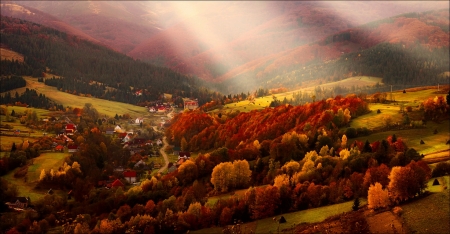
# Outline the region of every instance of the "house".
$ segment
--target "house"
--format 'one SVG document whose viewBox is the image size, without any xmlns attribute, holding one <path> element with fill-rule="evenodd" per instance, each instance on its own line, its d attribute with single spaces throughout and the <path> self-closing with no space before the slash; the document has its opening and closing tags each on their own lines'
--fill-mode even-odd
<svg viewBox="0 0 450 234">
<path fill-rule="evenodd" d="M 123 140 L 121 141 L 126 143 L 130 141 L 131 139 L 131 138 L 128 134 L 122 139 Z"/>
<path fill-rule="evenodd" d="M 157 140 L 157 145 L 160 146 L 163 144 L 162 140 L 160 139 Z"/>
<path fill-rule="evenodd" d="M 67 124 L 65 128 L 65 134 L 68 135 L 73 135 L 73 132 L 74 134 L 76 130 L 76 126 L 73 124 Z"/>
<path fill-rule="evenodd" d="M 160 106 L 160 108 L 159 106 L 157 112 L 160 113 L 165 113 L 166 112 L 166 108 L 164 106 Z"/>
<path fill-rule="evenodd" d="M 14 202 L 10 202 L 4 203 L 9 206 L 8 207 L 12 209 L 15 208 L 25 209 L 26 208 L 30 205 L 30 198 L 28 197 L 17 197 L 12 201 Z"/>
<path fill-rule="evenodd" d="M 120 125 L 116 125 L 116 127 L 114 129 L 115 132 L 122 132 L 122 129 Z"/>
<path fill-rule="evenodd" d="M 190 156 L 190 152 L 180 151 L 179 153 L 179 157 L 177 158 L 185 158 L 189 159 L 191 155 Z"/>
<path fill-rule="evenodd" d="M 183 98 L 184 106 L 185 111 L 186 109 L 193 110 L 197 108 L 198 108 L 198 100 L 196 100 L 186 99 L 188 98 L 184 99 Z"/>
<path fill-rule="evenodd" d="M 134 166 L 134 168 L 137 168 L 141 166 L 142 167 L 146 166 L 146 164 L 143 160 L 139 160 Z"/>
<path fill-rule="evenodd" d="M 114 134 L 114 130 L 115 132 L 114 128 L 108 128 L 105 130 L 105 134 L 110 135 Z"/>
<path fill-rule="evenodd" d="M 64 148 L 64 146 L 62 145 L 58 145 L 55 147 L 55 151 L 58 151 L 63 152 Z"/>
<path fill-rule="evenodd" d="M 118 179 L 117 178 L 114 182 L 107 186 L 108 187 L 112 188 L 116 188 L 120 187 L 124 188 L 124 184 Z"/>
<path fill-rule="evenodd" d="M 68 151 L 69 153 L 73 153 L 78 151 L 78 146 L 76 145 L 69 145 L 68 147 Z"/>
<path fill-rule="evenodd" d="M 125 169 L 121 166 L 118 167 L 113 170 L 116 172 L 123 172 L 124 170 Z"/>
<path fill-rule="evenodd" d="M 143 90 L 137 90 L 135 93 L 136 96 L 141 96 L 143 92 L 141 91 Z"/>
<path fill-rule="evenodd" d="M 124 174 L 125 181 L 126 180 L 130 183 L 132 183 L 136 182 L 136 171 L 126 171 L 122 174 Z"/>
<path fill-rule="evenodd" d="M 143 118 L 142 117 L 138 117 L 137 119 L 136 117 L 135 123 L 138 124 L 143 123 Z"/>
<path fill-rule="evenodd" d="M 155 107 L 150 107 L 149 110 L 149 112 L 153 113 L 157 111 L 156 110 Z"/>
</svg>

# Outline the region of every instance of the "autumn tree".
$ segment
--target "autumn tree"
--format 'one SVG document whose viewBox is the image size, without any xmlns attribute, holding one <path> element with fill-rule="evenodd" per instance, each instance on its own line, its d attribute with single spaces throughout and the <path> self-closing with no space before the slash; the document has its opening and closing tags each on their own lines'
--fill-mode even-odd
<svg viewBox="0 0 450 234">
<path fill-rule="evenodd" d="M 393 167 L 389 176 L 390 181 L 388 187 L 390 195 L 394 201 L 399 202 L 412 198 L 419 194 L 426 188 L 427 184 L 426 184 L 430 176 L 430 169 L 426 170 L 424 166 L 420 166 L 419 164 L 413 161 L 405 167 Z"/>
<path fill-rule="evenodd" d="M 388 191 L 387 189 L 383 189 L 381 184 L 377 182 L 373 185 L 373 184 L 369 187 L 368 196 L 368 208 L 371 209 L 375 209 L 387 207 L 390 204 Z"/>
<path fill-rule="evenodd" d="M 214 186 L 215 190 L 222 192 L 227 192 L 229 188 L 232 183 L 233 173 L 233 164 L 230 162 L 223 162 L 225 163 L 221 163 L 214 167 L 214 168 L 211 175 L 211 182 Z"/>
<path fill-rule="evenodd" d="M 270 185 L 262 188 L 256 188 L 255 201 L 250 207 L 251 213 L 251 218 L 255 220 L 267 217 L 273 216 L 280 203 L 280 194 L 278 188 Z"/>
<path fill-rule="evenodd" d="M 245 160 L 237 160 L 233 162 L 233 171 L 232 175 L 233 183 L 234 188 L 242 188 L 247 186 L 247 185 L 250 181 L 252 172 L 250 169 L 249 163 Z"/>
<path fill-rule="evenodd" d="M 389 183 L 389 179 L 390 169 L 384 164 L 379 165 L 381 166 L 373 167 L 369 168 L 366 172 L 364 177 L 364 181 L 363 183 L 365 188 L 369 188 L 369 186 L 374 184 L 376 183 L 380 183 L 384 189 L 385 188 L 387 187 Z"/>
<path fill-rule="evenodd" d="M 177 177 L 180 182 L 184 185 L 187 185 L 193 182 L 198 176 L 198 171 L 197 166 L 192 160 L 188 160 L 179 166 L 178 171 L 178 175 Z"/>
</svg>

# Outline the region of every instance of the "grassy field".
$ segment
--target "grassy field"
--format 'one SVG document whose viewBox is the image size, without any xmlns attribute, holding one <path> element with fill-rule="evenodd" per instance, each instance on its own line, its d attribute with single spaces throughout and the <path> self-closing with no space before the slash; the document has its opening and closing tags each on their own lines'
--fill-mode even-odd
<svg viewBox="0 0 450 234">
<path fill-rule="evenodd" d="M 30 197 L 32 201 L 40 198 L 44 196 L 47 190 L 41 190 L 35 189 L 38 180 L 42 169 L 48 170 L 52 169 L 57 170 L 63 164 L 64 160 L 69 154 L 65 153 L 42 153 L 39 157 L 35 158 L 33 164 L 28 167 L 28 174 L 27 172 L 28 179 L 26 183 L 24 178 L 15 178 L 14 175 L 15 172 L 21 168 L 17 168 L 2 177 L 11 183 L 17 186 L 19 192 L 19 196 L 23 196 Z M 62 191 L 54 190 L 56 194 L 62 194 Z"/>
<path fill-rule="evenodd" d="M 285 218 L 287 222 L 280 224 L 274 221 L 272 217 L 267 218 L 248 223 L 242 224 L 241 226 L 241 230 L 245 230 L 244 234 L 252 231 L 255 233 L 276 233 L 280 230 L 293 227 L 294 226 L 301 223 L 311 223 L 320 222 L 331 216 L 343 213 L 352 210 L 353 200 L 348 202 L 333 205 L 310 209 L 289 213 L 282 214 Z M 202 234 L 217 233 L 222 233 L 222 227 L 217 227 L 215 228 L 211 228 L 194 231 L 192 233 Z M 361 199 L 360 198 L 361 206 L 367 204 L 367 200 Z M 278 215 L 276 217 L 278 218 L 282 215 Z"/>
<path fill-rule="evenodd" d="M 398 137 L 402 138 L 408 147 L 416 149 L 419 153 L 424 155 L 443 150 L 449 149 L 449 146 L 445 144 L 449 138 L 449 134 L 448 130 L 450 126 L 449 121 L 445 121 L 439 124 L 432 122 L 428 122 L 424 128 L 401 130 L 389 131 L 372 134 L 368 136 L 349 139 L 350 143 L 356 140 L 365 142 L 368 139 L 370 143 L 378 140 L 387 139 L 387 137 L 394 134 Z M 438 129 L 438 133 L 434 134 L 434 129 Z M 423 140 L 425 144 L 420 144 L 420 140 Z"/>
<path fill-rule="evenodd" d="M 403 210 L 402 217 L 405 223 L 412 233 L 448 233 L 450 229 L 449 216 L 450 213 L 449 204 L 450 199 L 448 190 L 442 190 L 442 186 L 429 187 L 432 193 L 427 196 L 400 206 Z M 441 178 L 445 178 L 448 189 L 449 181 L 449 176 L 441 177 Z M 437 187 L 440 191 L 433 188 Z M 433 179 L 428 184 L 432 183 Z"/>
<path fill-rule="evenodd" d="M 272 101 L 274 95 L 278 100 L 282 100 L 285 98 L 289 100 L 293 98 L 293 94 L 300 91 L 303 93 L 313 93 L 314 89 L 318 86 L 325 89 L 329 89 L 338 86 L 344 87 L 361 86 L 359 87 L 368 86 L 372 86 L 379 82 L 381 83 L 381 78 L 373 77 L 362 76 L 358 77 L 353 77 L 345 79 L 340 81 L 321 84 L 311 83 L 307 84 L 308 87 L 303 88 L 283 93 L 256 98 L 254 101 L 254 104 L 247 100 L 244 100 L 237 103 L 231 103 L 224 106 L 223 109 L 218 109 L 211 111 L 214 112 L 232 110 L 238 110 L 241 112 L 249 112 L 255 110 L 263 109 L 269 106 Z"/>
<path fill-rule="evenodd" d="M 240 197 L 244 196 L 245 192 L 249 189 L 240 189 L 242 190 L 237 190 L 233 192 L 228 193 L 219 195 L 217 196 L 209 197 L 207 203 L 205 203 L 212 207 L 219 199 L 227 199 L 233 196 Z M 264 187 L 267 185 L 262 185 L 264 186 L 260 186 L 260 187 Z"/>
<path fill-rule="evenodd" d="M 16 52 L 6 49 L 0 48 L 1 61 L 2 60 L 18 60 L 19 62 L 23 62 L 24 60 L 24 56 Z"/>
<path fill-rule="evenodd" d="M 27 83 L 27 88 L 31 89 L 35 89 L 38 93 L 42 93 L 52 100 L 64 106 L 78 107 L 81 108 L 83 107 L 85 103 L 91 103 L 97 110 L 100 114 L 105 115 L 112 117 L 116 114 L 121 115 L 128 113 L 133 117 L 142 116 L 149 113 L 146 108 L 128 104 L 117 102 L 94 98 L 84 97 L 63 92 L 58 90 L 54 87 L 47 86 L 42 83 L 37 81 L 37 78 L 28 77 L 24 77 Z M 15 92 L 15 90 L 11 92 Z"/>
</svg>

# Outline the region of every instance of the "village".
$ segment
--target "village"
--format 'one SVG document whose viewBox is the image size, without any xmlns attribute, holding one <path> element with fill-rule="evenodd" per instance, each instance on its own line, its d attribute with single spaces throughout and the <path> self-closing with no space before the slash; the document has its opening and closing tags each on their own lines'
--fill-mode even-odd
<svg viewBox="0 0 450 234">
<path fill-rule="evenodd" d="M 46 118 L 40 118 L 30 130 L 18 129 L 6 129 L 2 128 L 0 134 L 4 136 L 9 136 L 22 139 L 23 143 L 21 145 L 13 143 L 11 151 L 16 148 L 25 149 L 24 145 L 28 145 L 34 141 L 30 139 L 37 139 L 34 145 L 38 142 L 41 153 L 49 154 L 64 154 L 71 158 L 80 150 L 80 146 L 86 141 L 83 136 L 87 131 L 100 133 L 122 148 L 124 153 L 122 157 L 129 160 L 121 164 L 112 161 L 113 167 L 109 174 L 107 178 L 96 182 L 97 189 L 108 189 L 120 187 L 124 188 L 139 185 L 142 180 L 148 179 L 156 173 L 162 175 L 173 172 L 184 162 L 190 158 L 191 152 L 182 152 L 179 146 L 170 146 L 164 138 L 164 129 L 169 124 L 175 113 L 186 110 L 192 110 L 198 107 L 198 101 L 186 99 L 187 105 L 182 108 L 178 108 L 172 103 L 154 102 L 154 105 L 146 107 L 149 114 L 133 117 L 128 114 L 118 115 L 112 118 L 105 116 L 97 119 L 94 124 L 87 128 L 81 124 L 81 119 L 90 117 L 82 114 L 79 108 L 68 108 L 65 113 L 54 113 Z M 11 210 L 20 211 L 33 208 L 30 197 L 21 196 L 5 203 Z M 72 198 L 72 189 L 67 194 L 67 200 Z M 51 188 L 46 193 L 51 194 L 56 190 Z M 22 118 L 22 114 L 16 114 L 16 118 Z M 24 175 L 26 181 L 29 175 Z M 109 162 L 104 162 L 110 166 Z"/>
</svg>

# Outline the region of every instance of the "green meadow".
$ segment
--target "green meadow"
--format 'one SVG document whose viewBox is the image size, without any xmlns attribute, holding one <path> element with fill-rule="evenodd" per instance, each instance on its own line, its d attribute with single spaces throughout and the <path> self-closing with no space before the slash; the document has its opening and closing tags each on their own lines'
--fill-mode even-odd
<svg viewBox="0 0 450 234">
<path fill-rule="evenodd" d="M 63 165 L 65 158 L 70 154 L 64 153 L 43 153 L 38 157 L 33 160 L 33 165 L 28 165 L 28 172 L 26 176 L 28 177 L 26 183 L 24 178 L 15 178 L 13 174 L 22 168 L 18 168 L 1 177 L 8 181 L 12 184 L 17 186 L 19 193 L 18 195 L 21 196 L 30 197 L 33 202 L 44 196 L 47 190 L 43 189 L 36 189 L 35 187 L 37 184 L 42 169 L 49 170 L 51 169 L 56 170 Z M 55 190 L 56 194 L 61 194 L 62 192 Z"/>
</svg>

